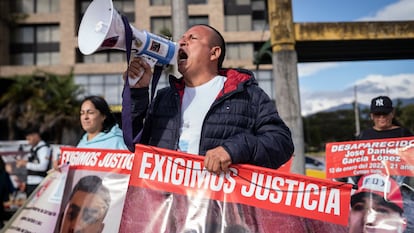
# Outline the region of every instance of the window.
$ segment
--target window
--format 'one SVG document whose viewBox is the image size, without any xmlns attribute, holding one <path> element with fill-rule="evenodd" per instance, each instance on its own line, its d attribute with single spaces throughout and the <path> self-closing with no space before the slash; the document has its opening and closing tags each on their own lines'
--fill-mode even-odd
<svg viewBox="0 0 414 233">
<path fill-rule="evenodd" d="M 163 35 L 168 37 L 172 37 L 172 32 L 173 34 L 172 27 L 172 21 L 171 17 L 152 17 L 151 20 L 151 32 L 158 35 Z M 208 17 L 206 16 L 190 16 L 188 22 L 189 26 L 192 26 L 196 24 L 208 24 Z"/>
<path fill-rule="evenodd" d="M 171 0 L 151 0 L 150 3 L 150 5 L 169 5 L 171 4 Z"/>
<path fill-rule="evenodd" d="M 59 54 L 59 27 L 56 25 L 35 25 L 33 26 L 26 26 L 18 27 L 13 31 L 12 42 L 10 47 L 10 51 L 13 65 L 51 65 L 60 63 Z"/>
<path fill-rule="evenodd" d="M 260 87 L 269 95 L 271 99 L 275 99 L 275 95 L 274 91 L 273 84 L 272 70 L 254 70 L 253 72 L 255 75 L 255 77 L 258 82 Z"/>
<path fill-rule="evenodd" d="M 188 2 L 188 4 L 207 4 L 207 0 L 187 0 Z"/>
<path fill-rule="evenodd" d="M 57 0 L 15 0 L 14 3 L 14 11 L 20 13 L 29 13 L 27 14 L 36 13 L 51 13 L 58 12 L 60 7 L 59 2 L 61 1 Z"/>
<path fill-rule="evenodd" d="M 226 50 L 226 58 L 229 60 L 253 60 L 253 45 L 250 43 L 229 43 L 225 46 L 227 46 Z"/>
<path fill-rule="evenodd" d="M 263 0 L 253 0 L 252 3 L 252 30 L 257 31 L 261 31 L 268 30 L 268 23 L 267 25 L 268 20 L 266 2 Z"/>
<path fill-rule="evenodd" d="M 251 15 L 225 15 L 225 30 L 228 31 L 251 31 L 252 25 Z"/>
<path fill-rule="evenodd" d="M 113 4 L 115 9 L 119 11 L 120 13 L 121 14 L 126 16 L 129 22 L 134 22 L 135 20 L 135 7 L 134 0 L 113 0 Z"/>
<path fill-rule="evenodd" d="M 80 62 L 87 63 L 111 63 L 126 62 L 126 52 L 122 50 L 118 50 L 111 49 L 113 50 L 104 50 L 96 52 L 90 55 L 84 55 L 79 52 L 79 57 Z"/>
<path fill-rule="evenodd" d="M 164 35 L 170 37 L 172 36 L 172 21 L 171 17 L 152 17 L 151 20 L 151 32 L 158 35 Z"/>
<path fill-rule="evenodd" d="M 91 95 L 98 95 L 103 97 L 107 101 L 109 105 L 117 105 L 121 104 L 122 98 L 123 80 L 121 74 L 104 74 L 100 75 L 75 75 L 75 83 L 81 86 L 82 90 L 85 92 L 82 94 L 86 96 Z"/>
<path fill-rule="evenodd" d="M 251 5 L 250 0 L 236 0 L 235 3 L 236 1 L 236 5 L 250 5 L 250 3 Z"/>
<path fill-rule="evenodd" d="M 105 98 L 109 105 L 120 105 L 122 102 L 122 92 L 124 83 L 122 78 L 122 74 L 103 74 L 99 75 L 75 75 L 75 83 L 80 86 L 83 91 L 82 95 L 86 96 L 91 95 L 97 95 L 101 96 Z M 157 86 L 157 90 L 164 87 L 168 86 L 168 81 L 167 74 L 163 73 L 161 77 Z M 82 96 L 79 97 L 82 98 Z"/>
<path fill-rule="evenodd" d="M 134 22 L 135 20 L 135 7 L 134 0 L 113 0 L 113 5 L 116 10 L 122 15 L 126 16 L 129 22 Z M 91 2 L 91 0 L 79 0 L 81 1 L 77 1 L 77 6 L 79 18 L 78 16 L 78 23 L 75 25 L 79 25 L 83 16 Z"/>
<path fill-rule="evenodd" d="M 190 17 L 189 20 L 189 26 L 192 26 L 198 24 L 209 24 L 208 16 L 197 16 L 193 17 Z"/>
<path fill-rule="evenodd" d="M 170 6 L 171 4 L 171 0 L 151 0 L 150 3 L 150 5 L 155 6 L 155 5 L 164 6 Z M 189 4 L 206 4 L 207 2 L 207 0 L 187 0 L 186 3 Z"/>
</svg>

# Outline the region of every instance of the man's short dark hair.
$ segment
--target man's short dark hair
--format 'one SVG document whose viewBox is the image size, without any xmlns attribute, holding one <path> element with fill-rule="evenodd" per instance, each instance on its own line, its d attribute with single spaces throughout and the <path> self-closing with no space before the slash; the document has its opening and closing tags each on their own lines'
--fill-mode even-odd
<svg viewBox="0 0 414 233">
<path fill-rule="evenodd" d="M 221 53 L 218 60 L 218 69 L 221 69 L 224 61 L 226 52 L 226 48 L 225 41 L 223 37 L 219 31 L 213 27 L 209 25 L 205 24 L 196 24 L 198 25 L 205 26 L 211 29 L 215 32 L 218 45 L 221 49 Z M 192 25 L 195 26 L 197 25 Z"/>
<path fill-rule="evenodd" d="M 105 216 L 108 209 L 111 201 L 109 189 L 103 185 L 102 180 L 100 177 L 92 175 L 88 176 L 86 176 L 81 178 L 75 186 L 72 191 L 70 197 L 71 200 L 77 191 L 82 191 L 87 193 L 91 193 L 98 194 L 104 201 L 106 205 L 106 209 Z"/>
<path fill-rule="evenodd" d="M 24 131 L 24 136 L 31 135 L 29 134 L 34 134 L 36 133 L 40 135 L 40 127 L 37 125 L 29 125 Z"/>
</svg>

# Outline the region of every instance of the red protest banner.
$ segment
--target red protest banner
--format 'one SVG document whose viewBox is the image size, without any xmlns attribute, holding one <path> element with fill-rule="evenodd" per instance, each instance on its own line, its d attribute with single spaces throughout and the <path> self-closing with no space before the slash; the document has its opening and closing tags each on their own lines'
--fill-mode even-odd
<svg viewBox="0 0 414 233">
<path fill-rule="evenodd" d="M 96 149 L 77 148 L 69 147 L 63 147 L 62 150 L 59 164 L 70 163 L 70 169 L 87 170 L 92 170 L 104 172 L 109 172 L 127 174 L 129 175 L 131 171 L 134 159 L 134 154 L 129 151 L 125 150 Z"/>
<path fill-rule="evenodd" d="M 378 173 L 393 175 L 414 176 L 414 137 L 406 137 L 402 138 L 396 138 L 352 141 L 329 143 L 326 144 L 326 166 L 327 178 L 333 178 L 354 176 L 367 174 Z"/>
<path fill-rule="evenodd" d="M 192 155 L 160 148 L 137 145 L 134 164 L 130 180 L 130 187 L 138 187 L 166 193 L 173 193 L 185 196 L 210 199 L 230 203 L 236 203 L 307 218 L 343 225 L 347 225 L 347 218 L 349 209 L 351 185 L 327 180 L 322 180 L 291 173 L 285 173 L 275 170 L 249 165 L 234 165 L 230 168 L 231 172 L 218 174 L 213 174 L 204 169 L 202 156 Z"/>
</svg>

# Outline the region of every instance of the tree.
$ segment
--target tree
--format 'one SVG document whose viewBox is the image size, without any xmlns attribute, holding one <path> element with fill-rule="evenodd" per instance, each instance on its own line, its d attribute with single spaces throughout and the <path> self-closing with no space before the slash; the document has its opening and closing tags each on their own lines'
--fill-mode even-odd
<svg viewBox="0 0 414 233">
<path fill-rule="evenodd" d="M 402 124 L 402 126 L 407 128 L 412 132 L 414 132 L 414 117 L 413 119 L 414 113 L 414 104 L 410 104 L 412 105 L 408 105 L 402 108 L 402 110 L 399 116 L 396 117 L 398 117 L 398 121 Z"/>
<path fill-rule="evenodd" d="M 323 151 L 324 149 L 325 143 L 329 142 L 342 141 L 348 141 L 356 139 L 354 135 L 355 129 L 355 121 L 354 112 L 351 108 L 351 110 L 340 110 L 329 112 L 320 112 L 309 116 L 304 119 L 304 130 L 306 135 L 305 140 L 307 147 L 307 151 Z"/>
<path fill-rule="evenodd" d="M 61 144 L 74 144 L 77 139 L 72 137 L 68 138 L 64 137 L 68 132 L 72 135 L 79 135 L 79 107 L 80 103 L 77 97 L 81 94 L 80 87 L 74 83 L 73 74 L 63 75 L 57 75 L 37 70 L 32 75 L 20 76 L 16 76 L 11 78 L 14 82 L 5 94 L 0 97 L 0 119 L 7 119 L 8 131 L 8 140 L 22 139 L 18 132 L 23 130 L 30 125 L 35 123 L 40 125 L 40 130 L 49 142 Z"/>
</svg>

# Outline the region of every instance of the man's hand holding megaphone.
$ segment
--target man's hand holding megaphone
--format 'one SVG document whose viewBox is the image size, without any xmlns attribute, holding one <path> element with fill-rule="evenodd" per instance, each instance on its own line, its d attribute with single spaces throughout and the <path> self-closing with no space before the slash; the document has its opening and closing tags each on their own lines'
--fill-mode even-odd
<svg viewBox="0 0 414 233">
<path fill-rule="evenodd" d="M 129 86 L 132 88 L 138 88 L 149 87 L 150 81 L 152 76 L 152 72 L 151 67 L 146 61 L 145 58 L 139 57 L 134 57 L 132 61 L 130 63 L 128 70 L 124 73 L 123 78 L 125 82 L 128 74 L 128 79 L 132 79 L 135 81 L 133 82 L 129 81 L 130 85 L 132 82 L 136 84 Z"/>
</svg>

